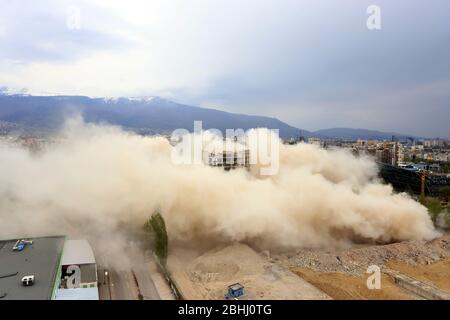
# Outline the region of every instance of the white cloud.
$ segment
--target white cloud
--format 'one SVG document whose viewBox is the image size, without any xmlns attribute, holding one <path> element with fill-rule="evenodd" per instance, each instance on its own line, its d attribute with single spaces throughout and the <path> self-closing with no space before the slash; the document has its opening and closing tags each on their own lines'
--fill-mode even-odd
<svg viewBox="0 0 450 320">
<path fill-rule="evenodd" d="M 362 116 L 373 107 L 361 103 L 377 92 L 391 97 L 393 90 L 403 91 L 448 79 L 450 46 L 442 41 L 450 35 L 450 29 L 445 13 L 450 5 L 444 0 L 438 0 L 424 11 L 421 0 L 408 1 L 398 0 L 395 5 L 386 0 L 379 1 L 383 16 L 383 29 L 376 33 L 366 30 L 366 8 L 372 1 L 344 0 L 338 3 L 321 0 L 286 0 L 281 2 L 276 0 L 193 0 L 189 1 L 179 0 L 78 0 L 67 2 L 52 0 L 41 1 L 39 5 L 34 1 L 21 0 L 0 13 L 0 37 L 7 37 L 5 50 L 0 51 L 0 84 L 17 87 L 28 87 L 31 91 L 110 96 L 163 95 L 182 102 L 197 104 L 214 103 L 227 110 L 278 116 L 285 120 L 293 120 L 292 124 L 309 129 L 321 128 L 326 124 L 323 119 L 334 113 L 345 116 L 354 109 L 360 126 L 372 127 L 370 120 Z M 67 9 L 71 6 L 79 6 L 81 15 L 81 30 L 66 30 Z M 18 28 L 15 23 L 21 15 L 22 23 Z M 381 107 L 379 117 L 387 116 Z M 425 19 L 434 22 L 424 26 Z"/>
</svg>

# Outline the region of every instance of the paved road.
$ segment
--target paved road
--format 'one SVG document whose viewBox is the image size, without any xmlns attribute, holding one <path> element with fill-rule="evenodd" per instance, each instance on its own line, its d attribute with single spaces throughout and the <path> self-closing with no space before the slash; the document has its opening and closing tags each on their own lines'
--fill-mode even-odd
<svg viewBox="0 0 450 320">
<path fill-rule="evenodd" d="M 159 300 L 161 299 L 157 291 L 154 283 L 150 276 L 149 269 L 149 265 L 145 264 L 140 264 L 133 267 L 133 275 L 134 275 L 139 287 L 139 292 L 142 296 L 144 300 Z"/>
<path fill-rule="evenodd" d="M 125 271 L 109 270 L 109 285 L 111 289 L 111 295 L 113 300 L 138 300 L 138 290 L 131 271 Z"/>
<path fill-rule="evenodd" d="M 99 261 L 98 271 L 99 287 L 99 295 L 101 300 L 137 300 L 141 298 L 145 300 L 161 300 L 150 274 L 150 270 L 149 266 L 146 262 L 143 255 L 135 254 L 130 260 L 132 261 L 132 265 L 130 269 L 126 270 L 122 270 L 112 267 L 104 268 L 109 257 L 102 257 Z M 107 275 L 105 275 L 105 271 L 107 271 Z"/>
</svg>

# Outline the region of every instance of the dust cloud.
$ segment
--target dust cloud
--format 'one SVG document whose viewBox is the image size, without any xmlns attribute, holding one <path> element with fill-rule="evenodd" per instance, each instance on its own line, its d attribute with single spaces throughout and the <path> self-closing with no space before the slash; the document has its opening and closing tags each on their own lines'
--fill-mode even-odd
<svg viewBox="0 0 450 320">
<path fill-rule="evenodd" d="M 424 207 L 406 195 L 394 193 L 391 187 L 378 181 L 376 164 L 368 158 L 357 158 L 342 150 L 326 150 L 307 144 L 292 146 L 280 145 L 280 165 L 277 175 L 262 178 L 242 169 L 227 172 L 204 165 L 175 165 L 171 160 L 172 147 L 165 137 L 145 137 L 125 132 L 116 127 L 86 124 L 79 120 L 70 120 L 58 136 L 59 142 L 48 147 L 43 153 L 34 154 L 21 147 L 2 144 L 0 148 L 0 238 L 7 238 L 56 234 L 93 239 L 105 251 L 124 250 L 133 230 L 139 230 L 155 209 L 160 208 L 165 218 L 171 244 L 210 245 L 243 242 L 260 249 L 284 250 L 302 247 L 321 248 L 350 246 L 356 242 L 386 242 L 434 238 L 438 235 Z"/>
</svg>

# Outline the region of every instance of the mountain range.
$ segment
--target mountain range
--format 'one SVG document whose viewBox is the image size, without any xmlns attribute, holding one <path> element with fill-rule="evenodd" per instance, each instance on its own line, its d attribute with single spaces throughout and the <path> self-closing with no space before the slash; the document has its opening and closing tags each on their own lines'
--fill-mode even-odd
<svg viewBox="0 0 450 320">
<path fill-rule="evenodd" d="M 246 130 L 251 128 L 264 127 L 272 129 L 279 129 L 280 135 L 283 139 L 296 138 L 300 136 L 307 137 L 351 139 L 391 139 L 392 135 L 399 139 L 408 139 L 407 135 L 360 129 L 341 128 L 321 130 L 313 132 L 294 127 L 275 118 L 262 116 L 240 114 L 182 104 L 158 97 L 126 98 L 93 98 L 85 96 L 39 96 L 24 94 L 11 94 L 0 91 L 0 131 L 4 132 L 9 130 L 40 131 L 50 132 L 59 129 L 66 118 L 76 114 L 81 114 L 86 122 L 107 123 L 120 126 L 126 129 L 145 134 L 152 134 L 156 133 L 167 134 L 178 128 L 184 128 L 192 132 L 194 121 L 201 120 L 203 129 L 217 128 L 223 132 L 227 129 L 236 129 L 240 128 Z"/>
</svg>

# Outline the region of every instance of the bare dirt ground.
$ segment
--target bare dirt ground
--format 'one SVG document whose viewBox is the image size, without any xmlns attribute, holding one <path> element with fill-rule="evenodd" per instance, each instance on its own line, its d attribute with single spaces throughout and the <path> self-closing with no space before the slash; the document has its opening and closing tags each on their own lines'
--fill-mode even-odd
<svg viewBox="0 0 450 320">
<path fill-rule="evenodd" d="M 276 260 L 287 266 L 298 275 L 322 290 L 335 299 L 414 299 L 419 297 L 398 287 L 390 276 L 382 274 L 382 288 L 378 290 L 369 290 L 366 285 L 367 278 L 370 274 L 365 274 L 368 266 L 377 264 L 383 271 L 385 267 L 399 272 L 421 281 L 431 284 L 440 289 L 449 292 L 450 288 L 450 235 L 446 234 L 429 242 L 411 241 L 386 245 L 370 246 L 334 251 L 306 250 L 300 250 L 290 254 L 274 256 Z"/>
<path fill-rule="evenodd" d="M 191 254 L 190 259 L 187 252 L 181 253 L 181 249 L 172 254 L 168 261 L 169 269 L 178 287 L 186 299 L 224 299 L 224 295 L 228 286 L 237 282 L 245 286 L 245 294 L 243 298 L 252 300 L 265 299 L 330 299 L 328 296 L 312 285 L 292 273 L 289 269 L 269 261 L 246 245 L 242 244 L 236 244 L 231 246 L 210 251 L 196 257 Z"/>
<path fill-rule="evenodd" d="M 385 245 L 376 245 L 340 250 L 327 251 L 306 249 L 299 250 L 293 253 L 282 255 L 273 255 L 274 259 L 278 259 L 285 262 L 291 267 L 300 267 L 309 268 L 315 271 L 324 272 L 342 272 L 357 275 L 364 273 L 369 265 L 378 265 L 381 269 L 388 261 L 400 261 L 412 265 L 426 265 L 443 260 L 450 257 L 450 235 L 448 234 L 428 242 L 420 241 L 409 241 Z"/>
<path fill-rule="evenodd" d="M 258 253 L 246 245 L 240 244 L 215 249 L 202 254 L 184 249 L 173 249 L 168 260 L 168 267 L 179 289 L 187 299 L 222 299 L 228 285 L 238 282 L 245 286 L 245 299 L 327 299 L 331 298 L 336 299 L 420 299 L 422 298 L 398 286 L 390 275 L 382 273 L 381 290 L 368 290 L 366 283 L 369 276 L 366 272 L 368 265 L 378 265 L 382 271 L 386 268 L 397 271 L 418 280 L 431 284 L 444 291 L 450 292 L 450 236 L 448 233 L 429 242 L 419 241 L 410 241 L 385 245 L 365 245 L 343 250 L 330 250 L 302 249 L 291 253 L 273 254 L 266 252 Z"/>
<path fill-rule="evenodd" d="M 421 281 L 431 284 L 440 289 L 444 291 L 450 292 L 450 258 L 428 265 L 411 265 L 403 262 L 397 261 L 388 262 L 387 265 L 389 268 L 397 271 Z"/>
<path fill-rule="evenodd" d="M 367 277 L 361 275 L 359 276 L 336 272 L 318 272 L 305 268 L 293 268 L 293 271 L 298 275 L 326 293 L 335 299 L 344 300 L 393 300 L 407 300 L 416 299 L 417 297 L 404 291 L 396 286 L 393 280 L 388 276 L 384 274 L 382 276 L 381 283 L 382 285 L 380 290 L 369 290 L 366 285 Z"/>
</svg>

